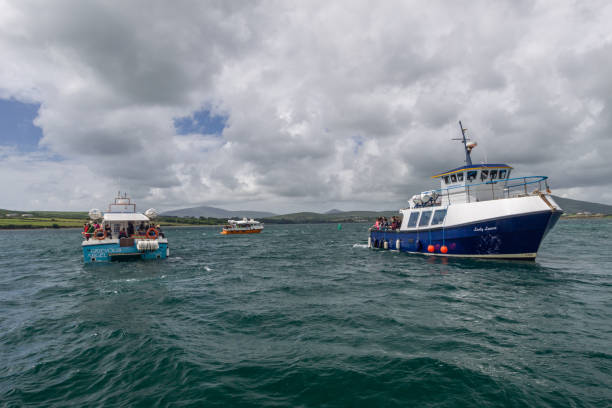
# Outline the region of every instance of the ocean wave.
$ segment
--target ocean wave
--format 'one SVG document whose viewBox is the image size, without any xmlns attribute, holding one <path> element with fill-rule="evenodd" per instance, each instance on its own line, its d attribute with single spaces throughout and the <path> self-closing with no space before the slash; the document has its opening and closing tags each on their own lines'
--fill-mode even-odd
<svg viewBox="0 0 612 408">
<path fill-rule="evenodd" d="M 612 332 L 607 330 L 612 305 L 606 300 L 612 280 L 605 263 L 566 244 L 567 235 L 575 235 L 580 242 L 589 242 L 589 230 L 557 229 L 550 232 L 558 245 L 545 245 L 536 263 L 442 260 L 406 254 L 399 256 L 366 250 L 367 225 L 346 224 L 340 234 L 328 225 L 270 226 L 255 239 L 217 239 L 218 233 L 202 236 L 192 229 L 172 229 L 171 256 L 167 261 L 119 263 L 84 268 L 77 242 L 59 241 L 45 231 L 0 237 L 0 247 L 10 249 L 11 257 L 3 256 L 0 278 L 0 406 L 292 406 L 413 406 L 436 407 L 473 406 L 606 406 L 610 402 L 609 383 L 611 354 L 605 346 L 612 342 Z M 59 249 L 44 256 L 44 263 L 33 257 L 27 242 L 32 233 Z M 597 224 L 610 234 L 612 224 Z M 557 261 L 571 252 L 572 262 Z"/>
</svg>

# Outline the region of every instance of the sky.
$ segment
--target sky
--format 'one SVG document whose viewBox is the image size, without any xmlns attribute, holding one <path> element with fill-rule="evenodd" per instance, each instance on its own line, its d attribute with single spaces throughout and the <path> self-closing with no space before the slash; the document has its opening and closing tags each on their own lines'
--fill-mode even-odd
<svg viewBox="0 0 612 408">
<path fill-rule="evenodd" d="M 305 1 L 63 1 L 0 1 L 0 208 L 19 210 L 83 210 L 106 207 L 118 190 L 127 191 L 141 209 L 152 207 L 163 210 L 203 205 L 277 212 L 344 210 L 392 210 L 406 206 L 411 195 L 440 185 L 431 175 L 463 165 L 463 147 L 452 139 L 460 136 L 459 119 L 478 146 L 472 153 L 474 163 L 506 163 L 514 167 L 513 176 L 548 175 L 553 194 L 576 199 L 612 204 L 612 7 L 609 1 Z"/>
</svg>

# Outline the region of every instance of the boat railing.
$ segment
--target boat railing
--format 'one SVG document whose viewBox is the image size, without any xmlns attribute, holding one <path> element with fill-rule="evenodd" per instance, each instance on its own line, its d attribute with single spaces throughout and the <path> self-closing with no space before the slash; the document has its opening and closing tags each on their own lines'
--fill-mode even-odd
<svg viewBox="0 0 612 408">
<path fill-rule="evenodd" d="M 548 176 L 528 176 L 499 180 L 494 180 L 473 184 L 468 184 L 458 185 L 430 191 L 436 194 L 439 198 L 446 197 L 449 205 L 454 202 L 471 202 L 473 198 L 479 201 L 486 201 L 507 198 L 525 196 L 529 195 L 530 186 L 538 186 L 532 193 L 545 192 L 550 192 L 547 180 Z M 482 199 L 477 195 L 490 194 L 490 198 Z M 440 205 L 439 200 L 430 206 Z"/>
</svg>

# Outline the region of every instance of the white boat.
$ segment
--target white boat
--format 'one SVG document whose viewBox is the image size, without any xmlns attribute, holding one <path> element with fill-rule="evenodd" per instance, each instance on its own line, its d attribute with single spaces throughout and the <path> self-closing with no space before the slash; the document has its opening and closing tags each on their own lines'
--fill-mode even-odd
<svg viewBox="0 0 612 408">
<path fill-rule="evenodd" d="M 228 220 L 228 224 L 223 227 L 221 234 L 245 234 L 260 233 L 263 229 L 263 225 L 261 222 L 251 219 L 244 218 L 241 220 Z"/>
<path fill-rule="evenodd" d="M 83 240 L 82 244 L 84 263 L 90 263 L 107 262 L 116 260 L 131 259 L 166 259 L 169 255 L 168 242 L 161 229 L 152 222 L 157 216 L 156 210 L 151 208 L 143 213 L 136 212 L 136 206 L 125 193 L 122 197 L 120 193 L 109 206 L 108 212 L 103 213 L 97 209 L 90 210 L 89 215 L 93 223 L 99 226 L 92 232 L 82 232 Z"/>
<path fill-rule="evenodd" d="M 545 236 L 557 222 L 563 211 L 552 197 L 546 176 L 537 176 L 510 178 L 512 167 L 505 164 L 472 164 L 470 153 L 477 143 L 468 141 L 463 126 L 459 121 L 462 134 L 460 141 L 464 144 L 466 165 L 432 176 L 441 180 L 441 189 L 422 192 L 412 197 L 407 208 L 401 209 L 402 221 L 398 228 L 392 229 L 384 225 L 370 228 L 368 243 L 369 247 L 440 256 L 496 258 L 504 258 L 534 260 Z"/>
</svg>

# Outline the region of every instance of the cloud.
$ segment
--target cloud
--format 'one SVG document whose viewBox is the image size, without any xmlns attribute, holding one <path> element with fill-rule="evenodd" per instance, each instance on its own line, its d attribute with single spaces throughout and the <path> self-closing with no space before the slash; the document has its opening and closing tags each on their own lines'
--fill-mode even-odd
<svg viewBox="0 0 612 408">
<path fill-rule="evenodd" d="M 463 164 L 461 145 L 450 140 L 459 135 L 458 120 L 462 121 L 478 144 L 473 160 L 514 164 L 516 175 L 542 174 L 551 176 L 551 183 L 562 194 L 580 193 L 581 198 L 612 203 L 612 197 L 597 192 L 611 187 L 606 152 L 610 152 L 612 85 L 610 77 L 612 38 L 608 29 L 612 8 L 606 3 L 591 3 L 523 1 L 455 3 L 441 2 L 311 2 L 299 5 L 273 1 L 245 2 L 132 2 L 128 3 L 60 1 L 40 12 L 40 4 L 12 0 L 0 3 L 0 52 L 5 62 L 0 67 L 0 98 L 41 105 L 34 124 L 43 130 L 38 152 L 26 153 L 3 147 L 1 185 L 16 187 L 15 180 L 38 188 L 21 188 L 16 196 L 0 201 L 0 206 L 21 209 L 84 209 L 103 206 L 117 188 L 127 189 L 140 205 L 173 208 L 203 203 L 277 211 L 376 208 L 396 208 L 415 192 L 433 187 L 429 175 Z"/>
</svg>

